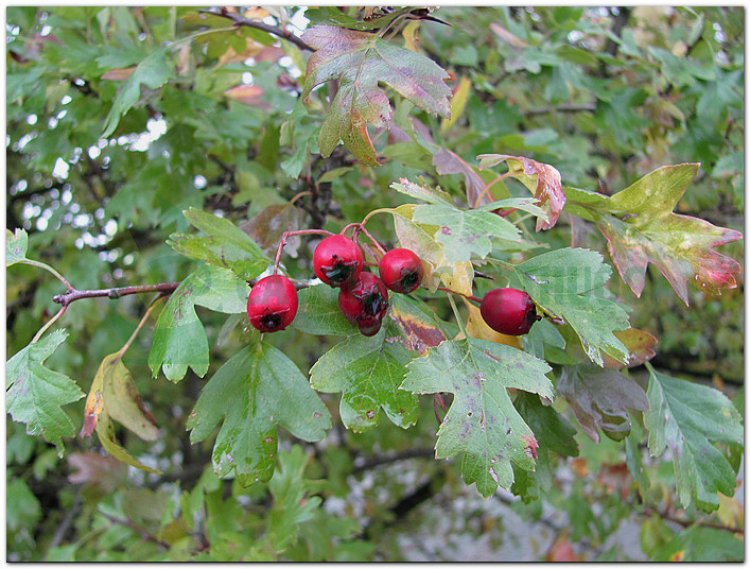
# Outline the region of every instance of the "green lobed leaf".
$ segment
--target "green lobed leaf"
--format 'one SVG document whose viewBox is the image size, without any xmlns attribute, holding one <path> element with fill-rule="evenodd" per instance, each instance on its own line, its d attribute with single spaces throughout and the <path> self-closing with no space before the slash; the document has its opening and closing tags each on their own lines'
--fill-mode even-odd
<svg viewBox="0 0 750 569">
<path fill-rule="evenodd" d="M 194 208 L 191 208 L 183 213 L 188 221 L 195 227 L 207 235 L 201 236 L 175 233 L 171 235 L 168 244 L 178 253 L 219 267 L 228 269 L 244 280 L 250 280 L 256 277 L 267 268 L 271 261 L 252 238 L 228 220 Z"/>
<path fill-rule="evenodd" d="M 716 448 L 712 443 L 743 443 L 744 436 L 741 416 L 730 400 L 720 392 L 710 387 L 671 377 L 655 370 L 649 366 L 649 384 L 647 392 L 650 408 L 644 415 L 644 423 L 649 432 L 648 445 L 651 456 L 661 456 L 667 448 L 671 451 L 678 494 L 682 505 L 687 508 L 693 501 L 700 510 L 710 512 L 719 508 L 718 492 L 731 497 L 735 491 L 735 473 L 723 452 Z"/>
<path fill-rule="evenodd" d="M 426 355 L 407 364 L 407 375 L 401 388 L 419 394 L 449 392 L 454 394 L 453 402 L 438 431 L 436 458 L 448 458 L 460 455 L 462 476 L 467 484 L 476 483 L 478 491 L 485 497 L 492 495 L 498 486 L 508 489 L 514 481 L 513 465 L 525 470 L 533 470 L 538 444 L 534 434 L 515 409 L 507 391 L 513 388 L 535 393 L 548 399 L 553 397 L 553 386 L 545 374 L 552 370 L 546 363 L 514 348 L 487 341 L 470 338 L 465 340 L 444 342 L 429 351 Z"/>
<path fill-rule="evenodd" d="M 629 328 L 627 313 L 619 304 L 605 297 L 605 285 L 611 275 L 611 268 L 604 263 L 600 254 L 590 250 L 578 248 L 564 248 L 537 256 L 514 266 L 515 278 L 518 286 L 529 294 L 535 302 L 548 312 L 565 320 L 575 331 L 580 338 L 587 356 L 601 367 L 604 363 L 603 354 L 608 354 L 618 361 L 627 363 L 628 351 L 625 345 L 614 335 L 614 331 Z"/>
<path fill-rule="evenodd" d="M 308 485 L 304 477 L 304 472 L 310 458 L 299 445 L 294 445 L 289 452 L 279 454 L 279 465 L 268 484 L 269 490 L 273 498 L 273 502 L 268 512 L 268 533 L 276 552 L 282 552 L 298 540 L 301 525 L 314 519 L 322 500 L 319 496 L 307 496 Z"/>
<path fill-rule="evenodd" d="M 84 394 L 75 381 L 63 374 L 45 367 L 44 363 L 67 338 L 67 330 L 59 329 L 50 333 L 35 343 L 30 344 L 13 356 L 6 364 L 6 410 L 15 421 L 27 424 L 26 432 L 30 435 L 36 436 L 40 435 L 56 446 L 61 456 L 64 448 L 61 437 L 69 437 L 75 434 L 74 424 L 62 406 L 80 400 Z"/>
<path fill-rule="evenodd" d="M 356 326 L 347 320 L 338 306 L 338 298 L 339 290 L 324 285 L 308 287 L 299 291 L 299 309 L 292 326 L 306 334 L 340 336 L 346 336 L 359 333 Z"/>
<path fill-rule="evenodd" d="M 273 473 L 277 450 L 277 428 L 282 427 L 294 436 L 305 441 L 314 442 L 323 439 L 332 423 L 329 412 L 294 363 L 279 350 L 266 343 L 260 343 L 243 349 L 228 360 L 216 373 L 204 388 L 187 422 L 192 444 L 206 440 L 220 423 L 221 427 L 214 443 L 212 461 L 216 475 L 223 478 L 233 472 L 242 485 L 269 480 Z"/>
<path fill-rule="evenodd" d="M 160 48 L 141 61 L 127 80 L 118 94 L 106 119 L 103 132 L 101 136 L 105 138 L 111 135 L 117 127 L 121 119 L 140 99 L 142 86 L 151 89 L 158 89 L 173 77 L 173 65 L 166 59 L 167 48 Z"/>
<path fill-rule="evenodd" d="M 6 229 L 6 267 L 8 267 L 19 262 L 23 261 L 26 257 L 28 246 L 28 235 L 24 229 L 16 229 L 12 232 L 8 229 Z"/>
<path fill-rule="evenodd" d="M 327 25 L 318 25 L 307 29 L 301 38 L 316 50 L 308 60 L 305 83 L 302 98 L 307 97 L 315 86 L 329 81 L 338 80 L 337 92 L 319 135 L 320 153 L 327 158 L 340 140 L 363 164 L 378 165 L 378 160 L 367 130 L 368 125 L 382 126 L 391 120 L 391 111 L 388 97 L 379 84 L 384 83 L 426 111 L 446 117 L 450 114 L 449 99 L 451 92 L 445 81 L 449 76 L 441 67 L 423 55 L 392 44 L 382 39 L 376 34 L 360 32 Z"/>
<path fill-rule="evenodd" d="M 673 211 L 699 168 L 699 164 L 688 163 L 662 167 L 646 175 L 625 189 L 609 197 L 571 188 L 566 190 L 573 207 L 570 211 L 595 222 L 607 240 L 609 252 L 620 275 L 636 296 L 640 297 L 645 285 L 646 270 L 649 262 L 653 263 L 670 283 L 680 299 L 688 306 L 688 282 L 695 282 L 704 290 L 713 291 L 736 287 L 736 277 L 742 267 L 736 260 L 716 252 L 713 248 L 742 239 L 742 234 L 736 230 L 719 227 L 699 218 L 677 214 Z"/>
<path fill-rule="evenodd" d="M 342 421 L 347 428 L 359 432 L 371 429 L 378 425 L 381 408 L 391 422 L 402 428 L 408 428 L 416 423 L 418 408 L 417 398 L 413 395 L 398 389 L 404 378 L 405 370 L 401 362 L 392 354 L 394 347 L 384 342 L 386 333 L 384 328 L 372 338 L 354 334 L 335 346 L 321 357 L 310 370 L 312 386 L 318 391 L 326 393 L 342 393 L 340 404 L 340 414 Z"/>
<path fill-rule="evenodd" d="M 206 375 L 209 365 L 209 346 L 205 330 L 195 311 L 195 306 L 199 305 L 215 311 L 230 314 L 243 313 L 246 309 L 247 298 L 250 290 L 246 283 L 229 271 L 208 265 L 203 265 L 184 279 L 170 297 L 160 314 L 155 327 L 148 363 L 155 378 L 161 368 L 169 381 L 179 381 L 186 375 L 189 366 L 200 378 Z"/>
<path fill-rule="evenodd" d="M 596 442 L 600 441 L 599 428 L 613 437 L 626 436 L 630 429 L 628 410 L 645 411 L 649 406 L 646 394 L 638 383 L 626 377 L 616 369 L 602 369 L 587 365 L 564 367 L 557 381 L 558 393 L 569 401 L 584 432 Z"/>
<path fill-rule="evenodd" d="M 472 258 L 484 258 L 491 252 L 493 239 L 499 239 L 509 241 L 520 241 L 520 230 L 507 220 L 488 211 L 478 210 L 462 210 L 446 205 L 419 205 L 414 209 L 413 221 L 419 224 L 434 226 L 438 228 L 434 234 L 435 240 L 442 245 L 446 258 L 450 262 L 468 261 Z"/>
</svg>

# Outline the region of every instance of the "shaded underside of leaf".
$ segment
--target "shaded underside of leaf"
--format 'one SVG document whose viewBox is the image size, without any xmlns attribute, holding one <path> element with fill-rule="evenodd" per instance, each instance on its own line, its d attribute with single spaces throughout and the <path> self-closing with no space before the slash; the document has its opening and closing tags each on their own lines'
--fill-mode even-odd
<svg viewBox="0 0 750 569">
<path fill-rule="evenodd" d="M 649 432 L 648 445 L 651 456 L 661 456 L 668 447 L 672 452 L 676 483 L 679 497 L 684 508 L 694 502 L 701 510 L 709 512 L 716 510 L 719 506 L 718 492 L 730 497 L 735 493 L 736 475 L 724 453 L 711 443 L 743 443 L 744 435 L 741 416 L 730 400 L 719 391 L 710 387 L 675 378 L 650 369 L 648 393 L 650 408 L 644 415 L 644 423 Z"/>
</svg>

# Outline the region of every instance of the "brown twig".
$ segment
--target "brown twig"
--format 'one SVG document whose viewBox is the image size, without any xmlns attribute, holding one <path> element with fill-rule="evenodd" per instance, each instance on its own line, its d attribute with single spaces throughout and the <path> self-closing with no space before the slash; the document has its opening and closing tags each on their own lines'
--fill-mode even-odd
<svg viewBox="0 0 750 569">
<path fill-rule="evenodd" d="M 290 31 L 266 24 L 260 21 L 248 19 L 223 9 L 219 12 L 205 9 L 201 9 L 198 13 L 208 14 L 230 20 L 237 26 L 243 26 L 257 29 L 291 42 L 302 50 L 315 51 L 315 49 Z"/>
<path fill-rule="evenodd" d="M 564 113 L 587 112 L 594 112 L 596 109 L 596 103 L 586 103 L 584 104 L 573 104 L 561 105 L 554 107 L 535 108 L 529 109 L 522 113 L 526 116 L 532 116 L 553 113 Z"/>
<path fill-rule="evenodd" d="M 140 285 L 115 288 L 87 290 L 79 290 L 72 288 L 62 294 L 56 295 L 52 298 L 54 302 L 65 307 L 78 300 L 88 298 L 107 297 L 111 299 L 117 299 L 128 295 L 158 292 L 165 295 L 170 294 L 179 286 L 180 282 L 173 282 L 169 283 L 161 283 L 150 285 Z"/>
</svg>

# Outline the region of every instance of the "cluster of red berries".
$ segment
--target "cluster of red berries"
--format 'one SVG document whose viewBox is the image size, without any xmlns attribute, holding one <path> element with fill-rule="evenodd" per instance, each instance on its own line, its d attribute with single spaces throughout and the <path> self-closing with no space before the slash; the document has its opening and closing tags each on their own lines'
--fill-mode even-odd
<svg viewBox="0 0 750 569">
<path fill-rule="evenodd" d="M 345 317 L 357 326 L 364 336 L 373 336 L 379 331 L 388 308 L 388 289 L 407 295 L 418 287 L 423 277 L 423 266 L 418 256 L 408 249 L 398 248 L 387 252 L 379 262 L 380 277 L 363 270 L 364 262 L 362 251 L 355 241 L 342 235 L 332 235 L 322 240 L 315 249 L 313 257 L 313 266 L 316 276 L 331 287 L 340 288 L 338 304 Z M 282 330 L 292 322 L 298 309 L 298 299 L 296 289 L 288 278 L 278 275 L 273 275 L 260 280 L 252 289 L 248 301 L 247 311 L 251 324 L 262 332 L 273 332 Z"/>
<path fill-rule="evenodd" d="M 364 336 L 373 336 L 379 331 L 388 308 L 388 290 L 408 295 L 420 285 L 423 275 L 422 262 L 414 252 L 403 248 L 393 249 L 384 254 L 379 264 L 380 277 L 363 270 L 364 262 L 362 251 L 355 241 L 342 235 L 331 235 L 320 242 L 314 251 L 313 266 L 316 277 L 332 287 L 340 289 L 338 300 L 340 310 L 348 320 L 357 326 Z M 287 277 L 275 274 L 261 279 L 252 289 L 248 299 L 247 312 L 251 324 L 262 332 L 274 332 L 282 330 L 291 324 L 298 310 L 298 296 L 295 286 Z M 483 319 L 493 330 L 510 335 L 525 335 L 538 318 L 534 303 L 527 293 L 513 288 L 499 288 L 488 292 L 481 301 L 480 311 Z"/>
</svg>

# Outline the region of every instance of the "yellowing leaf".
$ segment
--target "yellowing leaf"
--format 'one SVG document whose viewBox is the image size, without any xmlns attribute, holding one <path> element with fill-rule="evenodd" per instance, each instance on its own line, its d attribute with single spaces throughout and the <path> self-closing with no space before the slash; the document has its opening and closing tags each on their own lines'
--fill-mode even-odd
<svg viewBox="0 0 750 569">
<path fill-rule="evenodd" d="M 481 315 L 480 308 L 476 306 L 466 299 L 463 299 L 464 303 L 468 310 L 469 316 L 466 325 L 467 334 L 471 337 L 479 339 L 488 340 L 495 343 L 502 344 L 521 349 L 521 341 L 519 337 L 506 335 L 496 331 L 487 325 Z"/>
<path fill-rule="evenodd" d="M 151 473 L 159 473 L 159 471 L 145 465 L 128 453 L 118 442 L 115 435 L 113 419 L 145 441 L 155 441 L 159 435 L 153 416 L 145 408 L 129 371 L 122 362 L 120 353 L 113 353 L 104 358 L 93 381 L 86 401 L 84 413 L 84 424 L 80 435 L 88 438 L 95 430 L 104 449 L 112 456 L 122 462 Z"/>
<path fill-rule="evenodd" d="M 610 197 L 571 188 L 566 190 L 573 206 L 571 211 L 595 223 L 607 240 L 609 252 L 620 275 L 636 296 L 640 296 L 644 288 L 646 271 L 649 262 L 653 263 L 668 280 L 678 296 L 685 304 L 689 304 L 687 287 L 690 281 L 699 284 L 702 290 L 711 291 L 737 287 L 736 277 L 741 271 L 741 266 L 737 261 L 714 250 L 718 246 L 742 239 L 740 231 L 715 226 L 707 221 L 694 217 L 677 214 L 673 212 L 690 181 L 696 173 L 700 164 L 688 163 L 659 168 L 640 179 L 627 188 Z"/>
<path fill-rule="evenodd" d="M 459 83 L 453 92 L 453 96 L 451 102 L 450 118 L 443 119 L 440 129 L 442 133 L 447 132 L 451 127 L 455 125 L 459 118 L 462 116 L 468 102 L 472 86 L 471 81 L 467 76 L 462 76 Z"/>
</svg>

